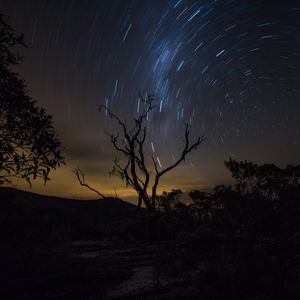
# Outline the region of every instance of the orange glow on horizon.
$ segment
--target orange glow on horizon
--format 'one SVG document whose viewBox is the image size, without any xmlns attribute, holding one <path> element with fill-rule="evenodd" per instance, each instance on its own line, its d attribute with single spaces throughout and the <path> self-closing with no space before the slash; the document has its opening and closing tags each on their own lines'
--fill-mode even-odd
<svg viewBox="0 0 300 300">
<path fill-rule="evenodd" d="M 70 166 L 64 166 L 50 173 L 50 180 L 45 186 L 43 181 L 39 179 L 32 181 L 32 189 L 25 180 L 15 180 L 16 188 L 39 194 L 74 199 L 97 199 L 98 195 L 84 187 L 80 186 Z M 99 191 L 106 196 L 111 197 L 117 197 L 136 204 L 137 198 L 137 193 L 131 188 L 125 186 L 119 178 L 115 177 L 104 176 L 97 178 L 97 176 L 93 177 L 86 173 L 86 181 L 91 186 Z M 158 194 L 160 194 L 164 191 L 170 191 L 175 188 L 181 189 L 184 192 L 188 192 L 194 189 L 206 189 L 211 187 L 208 182 L 200 184 L 196 183 L 201 181 L 196 177 L 193 181 L 188 177 L 182 173 L 184 170 L 180 172 L 175 170 L 174 172 L 162 179 L 158 189 Z M 184 178 L 189 178 L 187 182 Z"/>
</svg>

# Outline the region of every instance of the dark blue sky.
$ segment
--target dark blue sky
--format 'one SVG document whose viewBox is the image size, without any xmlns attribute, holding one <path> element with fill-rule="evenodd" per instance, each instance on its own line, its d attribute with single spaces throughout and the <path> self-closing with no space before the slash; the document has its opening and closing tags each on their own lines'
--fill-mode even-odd
<svg viewBox="0 0 300 300">
<path fill-rule="evenodd" d="M 116 188 L 120 195 L 130 194 L 119 181 L 108 177 L 107 172 L 111 169 L 114 152 L 103 130 L 116 131 L 118 126 L 98 111 L 99 104 L 106 104 L 123 119 L 131 120 L 142 107 L 137 94 L 155 93 L 159 110 L 148 119 L 149 131 L 146 150 L 165 166 L 181 153 L 183 128 L 182 121 L 191 123 L 193 137 L 208 130 L 208 139 L 199 150 L 188 157 L 186 163 L 169 175 L 162 183 L 162 189 L 181 188 L 185 190 L 207 187 L 228 181 L 229 175 L 224 168 L 223 161 L 231 156 L 239 160 L 247 159 L 257 162 L 273 162 L 282 165 L 300 162 L 300 3 L 296 1 L 247 1 L 131 0 L 91 1 L 0 0 L 2 12 L 10 17 L 10 22 L 16 30 L 24 33 L 28 50 L 22 50 L 25 58 L 18 71 L 27 82 L 30 95 L 54 117 L 56 127 L 65 146 L 68 166 L 56 173 L 52 173 L 53 181 L 45 192 L 75 196 L 81 193 L 71 172 L 75 166 L 79 166 L 87 172 L 91 181 L 101 190 L 111 192 Z"/>
</svg>

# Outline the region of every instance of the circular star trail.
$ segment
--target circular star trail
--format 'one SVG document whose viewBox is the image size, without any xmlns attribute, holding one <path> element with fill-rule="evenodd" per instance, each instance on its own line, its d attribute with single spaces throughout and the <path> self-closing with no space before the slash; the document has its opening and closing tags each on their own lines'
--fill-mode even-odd
<svg viewBox="0 0 300 300">
<path fill-rule="evenodd" d="M 229 157 L 282 164 L 299 163 L 300 143 L 300 90 L 300 3 L 288 1 L 257 1 L 159 0 L 67 1 L 0 0 L 2 12 L 10 16 L 11 24 L 19 31 L 24 33 L 28 49 L 24 51 L 26 58 L 19 70 L 28 83 L 29 91 L 55 118 L 70 164 L 85 165 L 92 175 L 109 170 L 114 152 L 102 129 L 117 131 L 117 125 L 105 115 L 98 112 L 98 104 L 105 104 L 120 117 L 129 121 L 137 115 L 144 107 L 139 95 L 155 94 L 157 111 L 148 117 L 147 151 L 158 159 L 161 165 L 167 165 L 179 154 L 182 145 L 183 121 L 191 124 L 193 137 L 207 131 L 207 141 L 200 151 L 191 155 L 182 170 L 192 178 L 197 178 L 187 187 L 193 187 L 199 179 L 199 185 L 210 186 L 223 179 L 223 161 Z"/>
</svg>

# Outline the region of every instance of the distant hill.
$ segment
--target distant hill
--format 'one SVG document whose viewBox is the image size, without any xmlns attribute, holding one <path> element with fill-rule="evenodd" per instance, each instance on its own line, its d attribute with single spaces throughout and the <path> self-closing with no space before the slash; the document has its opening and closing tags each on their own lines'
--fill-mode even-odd
<svg viewBox="0 0 300 300">
<path fill-rule="evenodd" d="M 86 218 L 116 219 L 126 216 L 136 209 L 136 206 L 117 198 L 108 197 L 108 198 L 96 200 L 76 200 L 44 195 L 37 194 L 8 187 L 0 187 L 0 215 L 13 213 L 14 214 L 32 213 L 35 214 L 47 214 L 50 212 L 56 212 L 65 215 L 66 217 L 75 216 L 82 218 L 88 217 Z"/>
<path fill-rule="evenodd" d="M 8 188 L 0 187 L 0 237 L 9 244 L 13 241 L 19 243 L 33 244 L 48 240 L 54 241 L 74 239 L 81 239 L 98 238 L 102 236 L 112 235 L 111 229 L 118 225 L 119 222 L 130 218 L 134 215 L 137 207 L 118 198 L 108 198 L 97 200 L 74 200 L 36 194 L 12 188 Z"/>
</svg>

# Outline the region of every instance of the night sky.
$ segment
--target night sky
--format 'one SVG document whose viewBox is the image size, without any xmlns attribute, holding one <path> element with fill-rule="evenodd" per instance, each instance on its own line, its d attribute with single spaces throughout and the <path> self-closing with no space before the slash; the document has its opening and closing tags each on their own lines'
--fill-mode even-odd
<svg viewBox="0 0 300 300">
<path fill-rule="evenodd" d="M 55 127 L 65 148 L 67 166 L 50 173 L 51 181 L 45 188 L 42 183 L 34 183 L 32 191 L 60 196 L 89 198 L 95 196 L 79 186 L 72 171 L 77 165 L 86 172 L 88 182 L 107 195 L 115 195 L 115 189 L 119 197 L 134 195 L 133 191 L 126 188 L 119 179 L 108 176 L 115 153 L 104 131 L 116 132 L 118 126 L 97 108 L 104 103 L 114 112 L 129 123 L 144 106 L 138 99 L 139 94 L 151 93 L 156 95 L 157 111 L 148 119 L 147 153 L 154 156 L 164 168 L 179 155 L 183 145 L 183 121 L 191 124 L 193 138 L 207 131 L 207 141 L 187 158 L 186 162 L 166 176 L 159 191 L 177 188 L 187 191 L 197 188 L 208 188 L 218 184 L 230 182 L 230 175 L 224 166 L 224 160 L 230 157 L 240 160 L 274 163 L 283 166 L 289 163 L 298 164 L 300 160 L 300 1 L 281 1 L 135 0 L 91 0 L 87 1 L 63 0 L 0 0 L 1 12 L 11 17 L 9 23 L 19 32 L 23 32 L 28 49 L 19 49 L 25 58 L 17 70 L 22 78 L 26 79 L 29 94 L 54 117 Z M 24 184 L 19 184 L 20 188 L 29 188 Z"/>
</svg>

